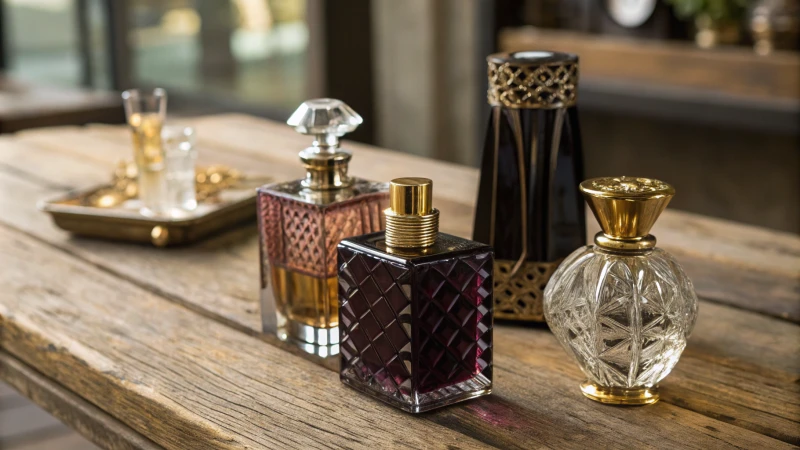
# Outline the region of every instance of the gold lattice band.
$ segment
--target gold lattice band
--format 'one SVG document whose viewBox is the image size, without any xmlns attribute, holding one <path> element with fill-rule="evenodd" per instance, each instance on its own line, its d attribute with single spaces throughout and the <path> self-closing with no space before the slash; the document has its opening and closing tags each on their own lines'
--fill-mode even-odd
<svg viewBox="0 0 800 450">
<path fill-rule="evenodd" d="M 495 286 L 494 290 L 495 306 L 495 318 L 510 320 L 537 321 L 544 321 L 543 304 L 543 294 L 545 287 L 551 276 L 561 261 L 549 262 L 523 262 L 520 268 L 514 273 L 513 268 L 518 261 L 504 260 L 496 260 L 494 266 Z"/>
<path fill-rule="evenodd" d="M 573 106 L 577 99 L 578 73 L 578 57 L 571 53 L 538 52 L 527 52 L 500 53 L 491 55 L 487 58 L 488 68 L 488 90 L 487 94 L 489 105 L 511 108 L 523 108 L 552 109 Z"/>
</svg>

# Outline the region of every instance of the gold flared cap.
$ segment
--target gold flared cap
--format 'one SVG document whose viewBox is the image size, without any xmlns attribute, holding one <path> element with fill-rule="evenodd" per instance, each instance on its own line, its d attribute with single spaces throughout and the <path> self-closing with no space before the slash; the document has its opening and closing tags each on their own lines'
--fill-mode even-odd
<svg viewBox="0 0 800 450">
<path fill-rule="evenodd" d="M 439 211 L 432 207 L 432 180 L 425 178 L 405 177 L 392 180 L 389 187 L 390 201 L 390 207 L 385 210 L 386 222 L 386 243 L 388 247 L 407 248 L 427 247 L 434 244 L 438 230 Z"/>
<path fill-rule="evenodd" d="M 595 243 L 604 248 L 617 251 L 641 251 L 655 247 L 655 238 L 648 233 L 675 193 L 674 188 L 669 184 L 651 178 L 624 177 L 609 177 L 589 179 L 580 184 L 580 188 L 603 231 L 595 237 Z"/>
</svg>

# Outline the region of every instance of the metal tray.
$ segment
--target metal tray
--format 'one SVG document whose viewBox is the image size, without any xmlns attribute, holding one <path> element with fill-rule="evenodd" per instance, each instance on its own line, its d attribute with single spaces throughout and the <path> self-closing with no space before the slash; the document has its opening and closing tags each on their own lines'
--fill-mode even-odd
<svg viewBox="0 0 800 450">
<path fill-rule="evenodd" d="M 246 221 L 253 220 L 256 216 L 256 187 L 268 181 L 264 178 L 254 179 L 245 178 L 233 186 L 229 187 L 198 203 L 197 209 L 184 217 L 176 218 L 148 217 L 139 213 L 139 200 L 132 198 L 112 207 L 104 207 L 92 206 L 89 200 L 105 190 L 112 189 L 112 185 L 100 185 L 84 190 L 69 193 L 52 199 L 39 202 L 39 209 L 50 214 L 57 226 L 76 235 L 122 241 L 148 243 L 160 247 L 193 243 L 219 231 L 229 228 Z"/>
</svg>

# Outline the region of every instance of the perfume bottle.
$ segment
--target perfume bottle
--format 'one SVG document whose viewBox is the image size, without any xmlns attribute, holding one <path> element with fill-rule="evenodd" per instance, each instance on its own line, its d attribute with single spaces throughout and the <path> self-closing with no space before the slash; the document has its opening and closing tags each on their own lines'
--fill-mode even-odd
<svg viewBox="0 0 800 450">
<path fill-rule="evenodd" d="M 484 147 L 473 239 L 493 246 L 495 253 L 495 317 L 499 319 L 543 321 L 542 293 L 549 278 L 560 262 L 576 248 L 585 244 L 585 211 L 577 185 L 583 178 L 583 161 L 577 110 L 578 59 L 576 55 L 539 51 L 493 54 L 487 58 L 489 83 L 488 100 L 492 108 Z"/>
<path fill-rule="evenodd" d="M 438 232 L 439 212 L 432 207 L 432 181 L 424 178 L 398 178 L 390 183 L 390 207 L 386 212 L 386 231 L 345 239 L 338 246 L 341 349 L 340 377 L 345 384 L 408 412 L 417 413 L 491 393 L 492 375 L 493 250 L 486 245 Z"/>
<path fill-rule="evenodd" d="M 258 210 L 261 258 L 261 291 L 263 331 L 277 333 L 281 339 L 294 341 L 307 351 L 325 356 L 337 353 L 339 344 L 336 248 L 341 238 L 383 230 L 384 224 L 383 210 L 388 206 L 388 187 L 386 183 L 376 183 L 349 176 L 347 172 L 352 153 L 339 148 L 339 138 L 357 127 L 363 121 L 358 114 L 340 100 L 330 99 L 315 99 L 303 103 L 286 122 L 300 133 L 313 136 L 312 146 L 300 152 L 300 159 L 307 171 L 304 179 L 267 185 L 258 189 Z"/>
<path fill-rule="evenodd" d="M 545 290 L 544 311 L 549 326 L 563 347 L 575 358 L 588 379 L 581 386 L 584 395 L 599 402 L 626 405 L 651 404 L 658 400 L 658 383 L 671 372 L 684 349 L 697 317 L 697 298 L 692 284 L 672 255 L 655 246 L 657 240 L 648 232 L 675 193 L 671 186 L 658 180 L 628 177 L 590 179 L 579 185 L 603 231 L 595 236 L 593 244 L 578 249 L 565 260 L 553 275 Z"/>
</svg>

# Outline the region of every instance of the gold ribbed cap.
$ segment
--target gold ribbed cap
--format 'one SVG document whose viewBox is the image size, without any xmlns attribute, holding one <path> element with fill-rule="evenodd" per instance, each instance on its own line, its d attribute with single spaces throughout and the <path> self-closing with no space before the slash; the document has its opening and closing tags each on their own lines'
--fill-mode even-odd
<svg viewBox="0 0 800 450">
<path fill-rule="evenodd" d="M 674 188 L 669 184 L 653 179 L 623 176 L 588 179 L 580 184 L 580 188 L 603 231 L 595 236 L 595 243 L 599 246 L 611 251 L 644 251 L 654 248 L 656 241 L 655 237 L 648 233 L 675 193 Z"/>
<path fill-rule="evenodd" d="M 386 222 L 386 230 L 385 234 L 387 246 L 399 248 L 412 248 L 427 247 L 434 244 L 438 233 L 439 212 L 432 205 L 432 180 L 425 178 L 405 177 L 392 180 L 389 187 L 390 201 L 390 207 L 385 210 Z"/>
</svg>

